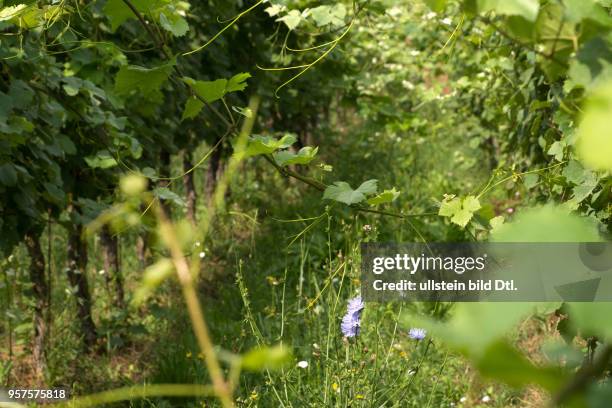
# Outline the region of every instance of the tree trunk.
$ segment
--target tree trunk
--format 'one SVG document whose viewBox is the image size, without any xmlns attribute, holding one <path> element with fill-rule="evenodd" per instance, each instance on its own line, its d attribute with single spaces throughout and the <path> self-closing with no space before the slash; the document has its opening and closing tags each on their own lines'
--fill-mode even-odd
<svg viewBox="0 0 612 408">
<path fill-rule="evenodd" d="M 48 210 L 48 221 L 47 226 L 48 230 L 47 237 L 47 281 L 46 294 L 47 308 L 45 317 L 47 325 L 47 335 L 50 339 L 52 335 L 51 333 L 52 311 L 52 299 L 51 299 L 53 283 L 52 280 L 52 264 L 53 266 L 52 249 L 53 235 L 51 217 L 51 210 Z"/>
<path fill-rule="evenodd" d="M 42 378 L 46 369 L 46 356 L 45 349 L 47 326 L 45 316 L 48 307 L 47 296 L 47 284 L 45 274 L 45 260 L 40 243 L 39 236 L 28 232 L 25 237 L 25 243 L 31 260 L 29 269 L 30 279 L 33 285 L 33 291 L 35 300 L 33 322 L 34 327 L 33 354 L 36 374 L 38 378 Z"/>
<path fill-rule="evenodd" d="M 5 267 L 4 272 L 4 281 L 6 292 L 6 310 L 8 310 L 12 307 L 13 303 L 13 297 L 12 293 L 14 280 L 8 278 L 8 271 Z M 7 317 L 6 321 L 7 331 L 7 346 L 9 358 L 9 361 L 12 361 L 13 355 L 13 330 L 12 323 L 11 319 Z"/>
<path fill-rule="evenodd" d="M 148 233 L 146 231 L 139 233 L 141 234 L 137 237 L 136 248 L 137 256 L 139 264 L 141 270 L 148 266 L 147 251 Z"/>
<path fill-rule="evenodd" d="M 161 177 L 166 178 L 170 178 L 170 154 L 166 149 L 162 149 L 160 153 L 160 172 Z M 170 218 L 171 214 L 171 209 L 169 204 L 167 200 L 160 199 L 160 203 L 167 217 Z M 169 184 L 169 180 L 162 180 L 164 179 L 158 181 L 158 186 L 164 188 L 168 188 Z"/>
<path fill-rule="evenodd" d="M 212 153 L 208 165 L 205 186 L 205 195 L 209 203 L 212 199 L 215 190 L 217 185 L 217 182 L 220 176 L 219 172 L 220 168 L 222 153 L 222 146 L 218 146 Z M 218 143 L 218 139 L 215 143 Z"/>
<path fill-rule="evenodd" d="M 183 182 L 186 196 L 187 212 L 187 217 L 191 224 L 195 226 L 196 224 L 196 201 L 197 199 L 194 182 L 194 174 L 191 170 L 193 166 L 191 160 L 191 154 L 187 151 L 183 151 L 183 172 L 184 170 Z"/>
<path fill-rule="evenodd" d="M 112 300 L 112 304 L 117 308 L 122 309 L 125 307 L 124 296 L 123 279 L 120 267 L 118 252 L 118 240 L 116 236 L 113 236 L 108 227 L 109 226 L 104 226 L 100 234 L 101 243 L 103 248 L 103 254 L 105 274 L 107 289 Z"/>
<path fill-rule="evenodd" d="M 68 265 L 67 270 L 68 279 L 72 287 L 76 290 L 75 297 L 77 304 L 77 314 L 85 348 L 90 351 L 95 344 L 97 337 L 96 328 L 92 318 L 92 311 L 91 299 L 86 275 L 87 255 L 87 245 L 82 236 L 82 226 L 78 224 L 72 227 L 69 238 L 67 252 Z"/>
</svg>

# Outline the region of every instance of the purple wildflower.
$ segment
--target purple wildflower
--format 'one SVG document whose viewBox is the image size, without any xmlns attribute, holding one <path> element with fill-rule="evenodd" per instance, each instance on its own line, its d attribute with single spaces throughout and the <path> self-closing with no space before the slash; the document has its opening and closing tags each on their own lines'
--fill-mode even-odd
<svg viewBox="0 0 612 408">
<path fill-rule="evenodd" d="M 361 296 L 358 296 L 354 298 L 349 300 L 347 307 L 347 314 L 356 314 L 360 317 L 361 312 L 364 308 L 364 303 L 362 300 Z"/>
<path fill-rule="evenodd" d="M 408 334 L 410 338 L 418 341 L 423 340 L 426 336 L 427 333 L 425 329 L 419 328 L 411 328 Z"/>
<path fill-rule="evenodd" d="M 361 313 L 364 307 L 364 304 L 360 296 L 350 299 L 347 306 L 347 312 L 344 316 L 341 323 L 341 330 L 345 337 L 354 337 L 358 335 L 360 330 L 360 321 Z"/>
</svg>

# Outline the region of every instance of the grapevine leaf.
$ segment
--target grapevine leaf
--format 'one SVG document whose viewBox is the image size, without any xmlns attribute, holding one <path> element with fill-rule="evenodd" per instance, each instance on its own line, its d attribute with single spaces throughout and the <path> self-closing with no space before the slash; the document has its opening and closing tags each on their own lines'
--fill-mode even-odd
<svg viewBox="0 0 612 408">
<path fill-rule="evenodd" d="M 276 139 L 272 137 L 258 135 L 251 137 L 246 149 L 246 157 L 249 157 L 264 154 L 271 154 L 280 149 L 287 148 L 296 142 L 296 136 L 291 134 L 286 134 L 280 139 Z"/>
<path fill-rule="evenodd" d="M 234 75 L 232 78 L 229 79 L 225 90 L 228 94 L 230 92 L 243 91 L 247 86 L 246 80 L 251 77 L 251 73 L 245 72 Z"/>
<path fill-rule="evenodd" d="M 575 24 L 568 24 L 564 19 L 564 8 L 558 3 L 547 2 L 543 4 L 536 22 L 536 32 L 539 39 L 539 46 L 546 55 L 554 56 L 554 58 L 539 57 L 539 64 L 551 80 L 556 80 L 566 74 L 569 57 L 574 50 L 572 41 L 564 40 L 559 39 L 576 38 Z"/>
<path fill-rule="evenodd" d="M 595 37 L 583 45 L 579 50 L 575 58 L 571 60 L 567 80 L 564 87 L 568 92 L 575 88 L 585 88 L 588 92 L 598 85 L 612 79 L 612 48 L 609 42 L 599 37 Z"/>
<path fill-rule="evenodd" d="M 536 186 L 539 180 L 539 176 L 536 174 L 527 174 L 523 176 L 523 182 L 524 186 L 528 189 L 530 189 Z"/>
<path fill-rule="evenodd" d="M 462 204 L 464 209 L 472 213 L 480 209 L 481 207 L 479 200 L 474 196 L 470 195 L 470 196 L 465 197 Z"/>
<path fill-rule="evenodd" d="M 111 24 L 111 29 L 113 32 L 124 22 L 131 18 L 135 18 L 132 11 L 126 6 L 122 0 L 108 0 L 103 8 L 103 12 L 105 13 Z M 140 11 L 139 7 L 140 1 L 134 1 L 133 3 L 136 8 Z"/>
<path fill-rule="evenodd" d="M 447 0 L 425 0 L 425 2 L 431 10 L 437 13 L 438 13 L 444 10 L 445 6 L 446 6 Z"/>
<path fill-rule="evenodd" d="M 593 191 L 597 187 L 598 183 L 597 177 L 590 171 L 587 170 L 583 172 L 583 176 L 582 178 L 573 189 L 573 194 L 568 203 L 571 209 L 576 209 L 580 203 L 586 199 Z"/>
<path fill-rule="evenodd" d="M 8 6 L 0 9 L 0 22 L 5 21 L 9 21 L 18 17 L 28 6 L 25 4 L 16 4 L 18 5 Z"/>
<path fill-rule="evenodd" d="M 392 202 L 396 200 L 400 195 L 400 191 L 397 191 L 394 187 L 390 190 L 385 190 L 381 193 L 376 196 L 371 198 L 367 200 L 367 203 L 373 206 L 386 203 Z"/>
<path fill-rule="evenodd" d="M 43 183 L 43 187 L 44 187 L 48 195 L 51 199 L 53 201 L 59 203 L 63 202 L 65 196 L 64 195 L 64 191 L 57 185 L 53 183 L 51 183 L 45 182 L 47 183 Z"/>
<path fill-rule="evenodd" d="M 451 199 L 445 199 L 442 203 L 438 215 L 446 217 L 451 217 L 455 215 L 461 208 L 461 200 L 456 197 Z"/>
<path fill-rule="evenodd" d="M 159 16 L 160 24 L 164 29 L 172 33 L 176 37 L 180 37 L 185 35 L 189 31 L 189 26 L 186 20 L 181 16 L 177 13 L 174 13 L 166 15 L 168 13 L 161 12 Z"/>
<path fill-rule="evenodd" d="M 472 218 L 474 213 L 482 207 L 477 197 L 471 195 L 464 198 L 465 199 L 453 198 L 446 198 L 442 203 L 438 214 L 445 217 L 449 217 L 452 222 L 464 228 Z"/>
<path fill-rule="evenodd" d="M 548 151 L 547 150 L 547 154 L 554 156 L 557 161 L 563 161 L 565 143 L 561 141 L 556 141 L 551 144 L 551 145 Z"/>
<path fill-rule="evenodd" d="M 152 18 L 163 28 L 178 37 L 185 35 L 189 28 L 187 22 L 179 12 L 188 9 L 188 3 L 168 0 L 132 0 L 132 5 L 141 13 Z M 108 0 L 103 10 L 111 24 L 111 31 L 116 31 L 119 26 L 129 19 L 135 19 L 136 17 L 132 11 L 123 0 Z"/>
<path fill-rule="evenodd" d="M 167 81 L 175 63 L 174 59 L 168 63 L 151 69 L 139 66 L 128 65 L 122 66 L 117 74 L 115 82 L 115 92 L 121 96 L 125 96 L 139 92 L 143 98 L 158 102 L 163 96 L 160 90 L 161 86 Z"/>
<path fill-rule="evenodd" d="M 56 136 L 57 142 L 60 147 L 65 153 L 69 155 L 73 155 L 77 153 L 77 149 L 75 145 L 68 136 L 61 134 Z"/>
<path fill-rule="evenodd" d="M 333 6 L 326 5 L 322 5 L 314 8 L 310 10 L 310 15 L 315 22 L 315 24 L 319 27 L 330 25 L 337 27 L 344 25 L 344 20 L 346 16 L 346 7 L 340 3 Z"/>
<path fill-rule="evenodd" d="M 271 17 L 278 15 L 278 14 L 286 9 L 286 6 L 277 4 L 273 4 L 265 9 L 264 11 Z"/>
<path fill-rule="evenodd" d="M 6 186 L 14 186 L 17 182 L 17 174 L 13 165 L 9 163 L 4 164 L 0 165 L 0 183 Z"/>
<path fill-rule="evenodd" d="M 219 79 L 212 81 L 197 81 L 188 77 L 184 77 L 183 81 L 192 87 L 198 95 L 208 103 L 211 103 L 224 97 L 227 93 L 239 91 L 243 91 L 247 86 L 246 80 L 252 76 L 247 72 L 237 74 L 228 80 L 226 79 Z"/>
<path fill-rule="evenodd" d="M 375 194 L 377 191 L 377 181 L 376 179 L 373 179 L 366 181 L 361 184 L 356 191 L 358 191 L 366 195 Z"/>
<path fill-rule="evenodd" d="M 276 21 L 285 23 L 289 30 L 294 30 L 299 25 L 302 20 L 302 16 L 299 10 L 290 10 L 285 16 L 281 17 L 279 17 Z"/>
<path fill-rule="evenodd" d="M 101 150 L 94 155 L 85 157 L 84 159 L 87 164 L 93 168 L 99 168 L 104 169 L 113 167 L 117 165 L 116 159 L 106 150 Z"/>
<path fill-rule="evenodd" d="M 194 96 L 191 96 L 187 101 L 180 121 L 187 119 L 196 117 L 204 106 L 204 103 Z"/>
<path fill-rule="evenodd" d="M 75 77 L 67 77 L 63 78 L 64 85 L 62 86 L 64 90 L 68 96 L 76 96 L 79 92 L 83 84 L 83 80 L 79 78 Z"/>
<path fill-rule="evenodd" d="M 311 9 L 311 16 L 315 22 L 318 27 L 322 27 L 331 23 L 332 19 L 330 11 L 331 7 L 328 5 L 322 5 Z"/>
<path fill-rule="evenodd" d="M 538 14 L 539 6 L 539 0 L 477 0 L 478 10 L 480 12 L 484 12 L 493 11 L 501 15 L 520 16 L 531 22 L 535 21 Z"/>
<path fill-rule="evenodd" d="M 451 222 L 452 222 L 462 227 L 465 227 L 471 219 L 474 213 L 464 208 L 462 208 L 454 214 L 452 218 L 451 217 Z"/>
<path fill-rule="evenodd" d="M 310 163 L 315 157 L 318 151 L 318 147 L 305 146 L 301 149 L 296 154 L 287 150 L 285 150 L 275 153 L 274 156 L 275 161 L 281 166 L 296 164 L 300 164 L 304 165 Z"/>
<path fill-rule="evenodd" d="M 569 22 L 578 23 L 585 19 L 589 19 L 598 23 L 604 26 L 611 27 L 612 22 L 604 8 L 594 0 L 564 0 L 565 12 L 565 16 Z"/>
<path fill-rule="evenodd" d="M 564 169 L 562 174 L 567 181 L 577 185 L 582 183 L 585 179 L 587 171 L 575 160 L 571 160 L 568 164 Z"/>
<path fill-rule="evenodd" d="M 165 187 L 158 187 L 153 190 L 153 194 L 160 200 L 166 200 L 172 202 L 176 205 L 180 207 L 186 206 L 185 201 L 178 195 Z"/>
<path fill-rule="evenodd" d="M 325 189 L 323 198 L 341 202 L 350 205 L 358 203 L 364 200 L 367 195 L 376 193 L 377 187 L 377 180 L 373 179 L 363 183 L 355 190 L 347 183 L 342 181 L 336 182 Z"/>
<path fill-rule="evenodd" d="M 218 79 L 213 81 L 195 81 L 191 82 L 191 84 L 198 95 L 202 98 L 207 102 L 210 103 L 220 99 L 225 95 L 225 90 L 227 83 L 227 79 Z"/>
</svg>

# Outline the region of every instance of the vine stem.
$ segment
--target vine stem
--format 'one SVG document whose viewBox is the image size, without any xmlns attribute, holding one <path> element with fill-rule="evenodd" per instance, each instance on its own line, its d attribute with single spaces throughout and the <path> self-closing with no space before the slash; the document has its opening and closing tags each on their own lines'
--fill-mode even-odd
<svg viewBox="0 0 612 408">
<path fill-rule="evenodd" d="M 530 45 L 515 38 L 511 35 L 497 26 L 493 21 L 486 17 L 481 17 L 481 21 L 489 25 L 494 29 L 501 35 L 507 39 L 515 43 L 520 46 L 524 47 L 537 54 L 541 56 L 554 62 L 565 69 L 569 68 L 568 64 L 560 60 L 554 56 L 554 48 L 553 53 L 549 54 L 545 52 L 539 50 L 535 47 Z"/>
<path fill-rule="evenodd" d="M 325 191 L 328 186 L 321 182 L 312 178 L 304 176 L 288 168 L 282 167 L 275 162 L 274 158 L 269 155 L 263 155 L 264 159 L 272 165 L 282 176 L 294 178 L 322 192 Z M 437 216 L 437 213 L 422 213 L 408 214 L 396 213 L 380 210 L 378 210 L 357 205 L 352 205 L 351 208 L 357 211 L 371 213 L 405 219 L 416 217 Z"/>
<path fill-rule="evenodd" d="M 490 179 L 489 182 L 481 192 L 477 196 L 478 199 L 488 192 L 501 184 L 518 177 L 521 177 L 525 175 L 537 173 L 555 168 L 567 163 L 567 161 L 562 161 L 562 162 L 543 168 L 528 171 L 519 173 L 514 173 L 510 176 L 506 177 L 499 181 L 491 185 L 493 178 Z"/>
<path fill-rule="evenodd" d="M 232 26 L 241 18 L 253 10 L 266 1 L 267 0 L 260 0 L 252 6 L 244 11 L 240 13 L 228 24 L 215 35 L 211 39 L 201 46 L 197 48 L 187 52 L 183 53 L 182 56 L 188 56 L 195 53 L 199 52 L 205 48 L 213 42 L 225 31 Z"/>
<path fill-rule="evenodd" d="M 269 162 L 280 174 L 286 177 L 291 177 L 303 182 L 304 183 L 309 185 L 322 192 L 327 188 L 327 185 L 319 181 L 302 175 L 288 168 L 284 168 L 277 164 L 273 158 L 268 155 L 264 155 L 265 160 Z"/>
</svg>

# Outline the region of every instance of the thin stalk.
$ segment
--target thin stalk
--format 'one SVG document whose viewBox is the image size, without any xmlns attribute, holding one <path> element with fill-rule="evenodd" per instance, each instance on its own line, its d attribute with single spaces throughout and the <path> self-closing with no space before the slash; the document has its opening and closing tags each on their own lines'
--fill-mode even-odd
<svg viewBox="0 0 612 408">
<path fill-rule="evenodd" d="M 160 204 L 154 206 L 159 223 L 160 232 L 163 237 L 170 252 L 173 263 L 181 286 L 193 327 L 199 346 L 205 357 L 205 361 L 213 383 L 215 393 L 221 401 L 224 407 L 233 407 L 232 396 L 232 392 L 225 380 L 210 336 L 202 308 L 195 287 L 190 269 L 182 250 L 175 230 Z"/>
</svg>

